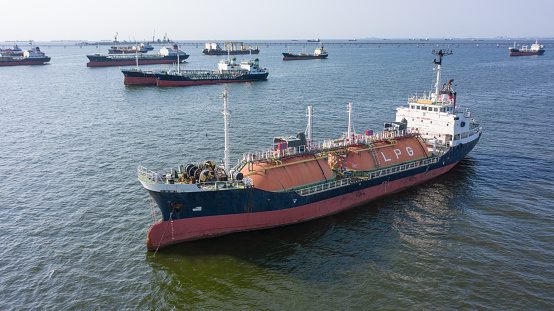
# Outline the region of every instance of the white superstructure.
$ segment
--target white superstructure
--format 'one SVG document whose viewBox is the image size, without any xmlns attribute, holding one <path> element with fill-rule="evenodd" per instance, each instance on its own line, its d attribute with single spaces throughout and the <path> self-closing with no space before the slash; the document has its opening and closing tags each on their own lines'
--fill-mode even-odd
<svg viewBox="0 0 554 311">
<path fill-rule="evenodd" d="M 439 60 L 433 62 L 437 65 L 436 72 L 437 77 L 434 92 L 425 93 L 421 95 L 412 96 L 408 101 L 408 107 L 397 107 L 396 122 L 405 123 L 408 129 L 419 132 L 428 145 L 432 145 L 437 144 L 451 147 L 470 142 L 478 138 L 481 130 L 477 121 L 471 116 L 471 112 L 466 109 L 462 109 L 456 102 L 456 93 L 452 84 L 453 80 L 449 80 L 447 84 L 441 85 L 441 66 L 442 56 L 451 54 L 450 51 L 439 50 L 433 53 L 439 56 Z"/>
</svg>

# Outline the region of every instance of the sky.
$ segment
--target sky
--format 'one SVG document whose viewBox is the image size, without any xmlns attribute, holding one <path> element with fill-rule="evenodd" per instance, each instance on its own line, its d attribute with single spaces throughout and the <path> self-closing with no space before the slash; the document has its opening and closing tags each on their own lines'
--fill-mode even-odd
<svg viewBox="0 0 554 311">
<path fill-rule="evenodd" d="M 460 0 L 456 1 L 380 0 L 275 0 L 271 1 L 239 0 L 162 0 L 108 1 L 50 0 L 46 1 L 28 0 L 21 2 L 11 0 L 3 2 L 0 17 L 0 44 L 5 41 L 16 40 L 48 41 L 53 40 L 112 40 L 117 32 L 120 40 L 140 41 L 163 37 L 165 33 L 173 40 L 237 40 L 342 39 L 384 38 L 395 39 L 418 38 L 493 38 L 497 37 L 520 38 L 554 38 L 554 0 Z"/>
</svg>

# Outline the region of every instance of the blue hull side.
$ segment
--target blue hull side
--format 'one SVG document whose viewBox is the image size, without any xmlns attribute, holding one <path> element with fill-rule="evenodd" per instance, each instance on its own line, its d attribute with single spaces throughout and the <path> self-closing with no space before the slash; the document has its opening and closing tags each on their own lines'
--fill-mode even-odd
<svg viewBox="0 0 554 311">
<path fill-rule="evenodd" d="M 162 212 L 163 221 L 172 220 L 212 216 L 218 216 L 249 213 L 255 213 L 284 210 L 318 202 L 345 195 L 354 192 L 382 185 L 382 184 L 399 180 L 422 173 L 426 174 L 430 171 L 443 168 L 447 166 L 456 164 L 472 150 L 479 140 L 480 137 L 471 142 L 452 148 L 445 154 L 436 163 L 380 177 L 353 183 L 347 186 L 341 187 L 307 196 L 302 196 L 293 191 L 287 192 L 270 192 L 252 188 L 248 189 L 209 191 L 184 193 L 160 192 L 149 192 Z M 199 211 L 197 207 L 202 207 Z"/>
</svg>

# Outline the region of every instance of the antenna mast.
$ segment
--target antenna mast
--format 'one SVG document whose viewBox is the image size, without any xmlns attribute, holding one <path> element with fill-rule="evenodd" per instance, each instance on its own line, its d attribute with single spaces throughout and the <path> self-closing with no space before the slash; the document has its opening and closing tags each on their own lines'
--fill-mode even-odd
<svg viewBox="0 0 554 311">
<path fill-rule="evenodd" d="M 224 167 L 226 174 L 229 174 L 230 164 L 230 156 L 231 152 L 230 148 L 229 127 L 229 119 L 230 111 L 228 108 L 228 97 L 226 87 L 221 97 L 225 98 L 224 99 L 224 108 L 222 112 L 224 116 L 224 124 L 225 140 L 224 163 Z"/>
<path fill-rule="evenodd" d="M 308 146 L 312 144 L 311 143 L 313 139 L 313 106 L 309 105 L 307 109 L 308 123 L 307 127 L 305 131 L 306 138 L 308 143 Z"/>
<path fill-rule="evenodd" d="M 353 128 L 351 120 L 352 114 L 352 102 L 349 102 L 347 107 L 348 117 L 348 125 L 347 138 L 350 139 L 352 134 L 353 134 Z"/>
<path fill-rule="evenodd" d="M 440 93 L 439 93 L 441 85 L 441 81 L 442 61 L 442 56 L 448 55 L 452 55 L 452 51 L 448 49 L 446 51 L 442 49 L 438 50 L 439 51 L 432 50 L 432 54 L 439 56 L 439 60 L 434 59 L 434 64 L 438 65 L 437 66 L 437 78 L 435 86 L 435 97 L 437 101 Z"/>
</svg>

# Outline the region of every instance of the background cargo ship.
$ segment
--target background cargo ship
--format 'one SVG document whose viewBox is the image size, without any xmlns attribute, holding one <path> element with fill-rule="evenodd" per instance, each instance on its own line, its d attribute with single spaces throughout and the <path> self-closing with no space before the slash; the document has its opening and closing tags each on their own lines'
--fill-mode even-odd
<svg viewBox="0 0 554 311">
<path fill-rule="evenodd" d="M 247 49 L 242 42 L 225 42 L 223 50 L 218 43 L 214 42 L 207 42 L 205 45 L 205 49 L 202 50 L 203 53 L 207 55 L 229 55 L 252 54 L 258 54 L 259 52 L 257 46 L 254 50 L 250 45 Z"/>
<path fill-rule="evenodd" d="M 338 138 L 317 143 L 313 138 L 313 108 L 308 106 L 308 125 L 305 133 L 299 133 L 294 137 L 274 137 L 273 146 L 263 151 L 244 154 L 234 167 L 230 168 L 230 152 L 227 95 L 224 91 L 225 145 L 224 164 L 218 167 L 211 161 L 182 165 L 169 171 L 147 169 L 143 167 L 138 168 L 139 179 L 161 211 L 163 219 L 150 228 L 147 239 L 147 249 L 153 250 L 181 242 L 211 237 L 235 232 L 268 228 L 306 221 L 338 212 L 376 198 L 425 181 L 447 172 L 475 147 L 481 135 L 481 129 L 469 112 L 456 105 L 456 94 L 450 80 L 447 85 L 441 85 L 441 61 L 444 54 L 443 50 L 436 52 L 440 60 L 434 62 L 437 66 L 437 77 L 434 92 L 409 98 L 408 107 L 398 107 L 395 122 L 385 123 L 385 129 L 377 133 L 367 130 L 364 135 L 356 133 L 351 125 L 352 103 L 348 107 L 349 117 L 347 131 Z"/>
<path fill-rule="evenodd" d="M 5 55 L 2 51 L 0 54 L 0 66 L 5 66 L 28 65 L 42 65 L 49 62 L 51 58 L 47 56 L 41 51 L 39 47 L 35 47 L 34 49 L 26 50 L 22 52 L 22 56 L 15 56 L 18 54 L 12 54 L 13 50 L 8 51 Z"/>
<path fill-rule="evenodd" d="M 135 65 L 162 64 L 180 63 L 185 61 L 190 56 L 179 49 L 175 44 L 172 48 L 162 47 L 157 55 L 151 55 L 140 53 L 121 54 L 109 55 L 103 55 L 99 54 L 87 55 L 89 61 L 86 66 L 88 67 L 124 66 Z"/>
<path fill-rule="evenodd" d="M 283 60 L 294 60 L 313 59 L 324 59 L 328 57 L 328 52 L 324 49 L 323 45 L 321 45 L 315 49 L 314 53 L 295 53 L 283 52 Z"/>
<path fill-rule="evenodd" d="M 170 70 L 142 70 L 137 68 L 131 69 L 123 69 L 121 70 L 125 77 L 124 82 L 125 85 L 146 85 L 169 86 L 187 86 L 209 84 L 239 82 L 245 82 L 258 81 L 267 79 L 269 73 L 267 69 L 259 67 L 259 60 L 245 60 L 239 63 L 234 58 L 231 60 L 223 60 L 219 62 L 217 70 L 180 70 L 179 68 Z"/>
<path fill-rule="evenodd" d="M 530 46 L 532 47 L 524 46 L 520 47 L 522 48 L 516 48 L 516 44 L 514 41 L 514 46 L 509 48 L 510 54 L 510 56 L 525 56 L 540 55 L 544 54 L 545 50 L 544 51 L 544 46 L 540 44 L 539 45 L 537 40 L 535 43 Z"/>
</svg>

